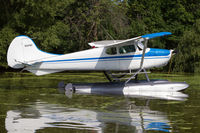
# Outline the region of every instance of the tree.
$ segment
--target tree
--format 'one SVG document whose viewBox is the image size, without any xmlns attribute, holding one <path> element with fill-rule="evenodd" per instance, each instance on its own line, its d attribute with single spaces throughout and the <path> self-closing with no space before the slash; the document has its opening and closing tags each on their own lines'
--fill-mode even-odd
<svg viewBox="0 0 200 133">
<path fill-rule="evenodd" d="M 185 31 L 178 46 L 179 52 L 176 57 L 175 62 L 175 66 L 174 71 L 178 71 L 193 72 L 200 72 L 200 37 L 199 39 L 200 33 L 200 19 L 198 19 L 193 26 L 192 29 Z"/>
<path fill-rule="evenodd" d="M 55 0 L 7 0 L 1 0 L 0 11 L 0 53 L 1 67 L 6 67 L 6 52 L 9 44 L 16 35 L 27 35 L 33 39 L 39 48 L 45 51 L 62 54 L 81 50 L 89 48 L 88 42 L 103 40 L 120 39 L 125 39 L 141 35 L 155 32 L 168 31 L 173 33 L 172 35 L 164 39 L 160 38 L 151 40 L 148 45 L 150 47 L 173 49 L 177 47 L 182 51 L 180 55 L 176 55 L 178 59 L 171 64 L 175 64 L 175 71 L 197 71 L 198 62 L 199 55 L 192 49 L 199 47 L 191 45 L 188 51 L 185 47 L 185 41 L 187 42 L 186 38 L 192 42 L 198 44 L 197 39 L 198 30 L 197 20 L 200 19 L 200 1 L 182 0 L 158 0 L 156 1 L 140 0 L 62 0 L 57 1 Z M 191 66 L 187 68 L 184 63 L 185 63 L 184 59 L 188 61 L 193 60 L 190 64 Z M 194 39 L 195 40 L 190 40 L 187 36 Z"/>
<path fill-rule="evenodd" d="M 8 47 L 12 40 L 17 34 L 16 33 L 13 29 L 8 27 L 4 27 L 4 28 L 0 30 L 0 69 L 1 67 L 5 68 L 9 67 L 7 65 L 7 57 L 6 59 L 7 55 L 7 51 Z"/>
<path fill-rule="evenodd" d="M 129 31 L 128 19 L 123 11 L 123 9 L 119 7 L 119 4 L 114 1 L 106 0 L 87 0 L 89 1 L 82 0 L 78 0 L 73 3 L 70 6 L 68 10 L 66 10 L 68 13 L 65 18 L 65 23 L 69 23 L 70 27 L 71 39 L 76 45 L 74 49 L 75 50 L 81 50 L 85 49 L 89 47 L 87 44 L 88 42 L 100 40 L 112 39 L 112 37 L 116 39 L 125 38 Z"/>
<path fill-rule="evenodd" d="M 133 35 L 136 36 L 142 35 L 144 34 L 158 32 L 163 31 L 167 31 L 166 23 L 163 18 L 163 13 L 161 8 L 162 6 L 162 0 L 158 1 L 137 0 L 129 0 L 129 9 L 127 14 L 131 20 L 131 26 L 132 30 L 131 30 Z M 165 41 L 164 43 L 161 39 L 158 39 L 151 41 L 149 44 L 150 47 L 154 47 L 165 48 Z M 154 43 L 151 43 L 152 42 Z"/>
</svg>

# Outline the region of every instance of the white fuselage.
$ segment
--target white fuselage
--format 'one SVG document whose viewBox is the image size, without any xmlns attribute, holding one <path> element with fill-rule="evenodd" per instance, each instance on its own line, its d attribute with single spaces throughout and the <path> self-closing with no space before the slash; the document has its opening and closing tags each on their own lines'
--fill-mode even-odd
<svg viewBox="0 0 200 133">
<path fill-rule="evenodd" d="M 124 54 L 120 54 L 117 46 L 117 53 L 114 55 L 110 55 L 106 53 L 106 49 L 105 47 L 101 47 L 99 48 L 95 48 L 78 52 L 63 55 L 59 55 L 49 58 L 38 61 L 38 63 L 32 64 L 33 65 L 27 67 L 26 70 L 33 72 L 37 75 L 41 75 L 49 73 L 51 73 L 68 70 L 89 70 L 102 71 L 106 71 L 108 70 L 115 71 L 136 70 L 140 68 L 140 66 L 142 55 L 142 50 L 140 50 L 137 47 L 135 52 L 133 52 Z M 163 49 L 159 49 L 147 48 L 145 55 L 144 60 L 143 68 L 150 68 L 163 66 L 167 64 L 172 54 L 172 51 Z"/>
<path fill-rule="evenodd" d="M 91 49 L 73 53 L 61 55 L 56 54 L 52 54 L 39 50 L 31 38 L 23 35 L 15 37 L 11 43 L 8 49 L 7 56 L 7 61 L 9 66 L 16 69 L 23 68 L 23 70 L 27 70 L 37 75 L 42 75 L 47 74 L 69 70 L 79 70 L 102 71 L 116 71 L 137 70 L 141 68 L 147 69 L 150 68 L 163 66 L 167 64 L 171 57 L 173 50 L 159 49 L 151 48 L 147 48 L 140 41 L 148 42 L 143 40 L 144 38 L 148 39 L 169 34 L 168 32 L 161 33 L 147 34 L 147 35 L 125 40 L 119 40 L 115 42 L 107 41 L 102 41 L 89 44 L 96 47 Z M 100 45 L 101 42 L 104 45 Z"/>
</svg>

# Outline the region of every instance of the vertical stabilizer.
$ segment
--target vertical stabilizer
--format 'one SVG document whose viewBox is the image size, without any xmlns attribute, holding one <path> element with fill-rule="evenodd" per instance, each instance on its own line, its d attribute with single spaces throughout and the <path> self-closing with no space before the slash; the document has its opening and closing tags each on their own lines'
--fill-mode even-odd
<svg viewBox="0 0 200 133">
<path fill-rule="evenodd" d="M 18 69 L 19 68 L 23 68 L 27 65 L 30 65 L 34 63 L 42 60 L 47 58 L 57 56 L 56 54 L 52 54 L 44 52 L 38 49 L 36 45 L 35 44 L 32 39 L 27 36 L 18 36 L 14 38 L 10 45 L 8 49 L 7 56 L 7 60 L 8 64 L 10 67 Z"/>
</svg>

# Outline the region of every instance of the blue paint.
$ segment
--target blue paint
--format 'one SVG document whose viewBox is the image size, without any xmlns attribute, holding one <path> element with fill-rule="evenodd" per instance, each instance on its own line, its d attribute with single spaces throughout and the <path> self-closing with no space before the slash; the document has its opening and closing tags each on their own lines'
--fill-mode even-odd
<svg viewBox="0 0 200 133">
<path fill-rule="evenodd" d="M 155 33 L 143 35 L 140 37 L 144 38 L 153 39 L 151 38 L 159 37 L 167 35 L 171 35 L 173 33 L 169 32 L 158 32 L 160 33 Z"/>
<path fill-rule="evenodd" d="M 146 130 L 153 130 L 157 131 L 170 132 L 169 128 L 170 130 L 170 126 L 166 123 L 162 122 L 153 122 L 149 124 L 148 125 L 145 129 Z"/>
<path fill-rule="evenodd" d="M 117 56 L 102 57 L 86 58 L 70 59 L 59 60 L 45 61 L 42 62 L 63 62 L 78 61 L 82 61 L 97 60 L 112 59 L 124 60 L 122 59 L 128 60 L 125 58 L 129 58 L 129 60 L 137 60 L 137 57 L 141 57 L 138 59 L 141 59 L 142 55 L 142 54 L 138 55 L 133 55 Z M 145 54 L 145 58 L 146 57 L 145 59 L 148 59 L 147 57 L 153 57 L 155 58 L 150 58 L 150 59 L 167 58 L 169 57 L 166 57 L 167 56 L 169 56 L 170 52 L 169 50 L 163 49 L 157 49 L 151 48 L 149 52 Z M 165 57 L 159 57 L 156 56 L 166 56 Z"/>
<path fill-rule="evenodd" d="M 25 37 L 31 40 L 37 49 L 42 52 L 47 54 L 54 55 L 63 55 L 61 54 L 56 54 L 50 53 L 40 50 L 31 38 L 25 35 L 20 35 L 16 37 Z"/>
<path fill-rule="evenodd" d="M 151 48 L 149 52 L 144 55 L 147 56 L 168 56 L 170 54 L 170 50 L 165 49 L 161 49 Z"/>
</svg>

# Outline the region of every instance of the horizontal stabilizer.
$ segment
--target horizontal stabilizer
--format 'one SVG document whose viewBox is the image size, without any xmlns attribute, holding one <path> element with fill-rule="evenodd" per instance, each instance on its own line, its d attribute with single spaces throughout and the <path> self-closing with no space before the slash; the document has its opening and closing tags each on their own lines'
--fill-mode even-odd
<svg viewBox="0 0 200 133">
<path fill-rule="evenodd" d="M 26 68 L 24 69 L 38 76 L 49 74 L 63 71 L 64 70 L 44 70 L 34 69 L 30 69 Z"/>
</svg>

